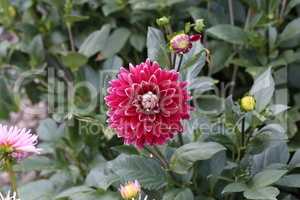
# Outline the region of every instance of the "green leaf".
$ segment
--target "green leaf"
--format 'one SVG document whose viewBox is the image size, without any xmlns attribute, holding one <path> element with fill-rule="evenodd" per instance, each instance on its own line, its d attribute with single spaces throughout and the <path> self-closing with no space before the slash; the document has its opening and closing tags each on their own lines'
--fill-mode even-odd
<svg viewBox="0 0 300 200">
<path fill-rule="evenodd" d="M 51 181 L 45 180 L 41 180 L 37 181 L 31 182 L 30 183 L 23 185 L 19 188 L 19 194 L 22 199 L 39 200 L 51 200 L 53 199 L 53 195 L 55 191 L 55 189 L 54 185 Z"/>
<path fill-rule="evenodd" d="M 251 154 L 255 154 L 259 153 L 269 147 L 278 145 L 285 142 L 288 138 L 285 132 L 286 132 L 284 128 L 281 125 L 277 124 L 268 124 L 262 128 L 255 134 L 251 140 L 249 150 L 253 150 L 251 151 L 253 152 L 249 151 Z"/>
<path fill-rule="evenodd" d="M 55 199 L 63 198 L 65 197 L 69 197 L 75 194 L 80 193 L 95 191 L 93 189 L 87 186 L 76 186 L 74 187 L 68 188 L 68 189 L 63 191 L 56 196 Z"/>
<path fill-rule="evenodd" d="M 106 24 L 107 25 L 103 25 L 101 29 L 97 31 L 94 32 L 87 37 L 82 44 L 79 49 L 79 53 L 80 53 L 88 57 L 90 57 L 92 56 L 103 49 L 105 47 L 109 34 L 111 27 L 110 25 Z"/>
<path fill-rule="evenodd" d="M 273 187 L 267 187 L 263 188 L 258 188 L 247 190 L 244 193 L 244 197 L 248 199 L 255 200 L 277 200 L 277 198 L 275 198 L 279 195 L 280 191 L 277 188 Z"/>
<path fill-rule="evenodd" d="M 300 188 L 300 174 L 291 174 L 293 175 L 289 175 L 283 176 L 277 183 L 276 181 L 276 185 L 282 186 L 285 187 Z"/>
<path fill-rule="evenodd" d="M 260 172 L 253 177 L 252 183 L 253 187 L 258 188 L 260 188 L 271 185 L 276 182 L 284 175 L 289 171 L 287 170 L 276 170 L 268 169 L 261 172 Z"/>
<path fill-rule="evenodd" d="M 67 54 L 62 56 L 62 61 L 64 65 L 68 67 L 73 71 L 77 71 L 81 65 L 82 66 L 85 65 L 87 63 L 88 59 L 85 55 L 75 52 L 68 52 Z"/>
<path fill-rule="evenodd" d="M 100 188 L 104 190 L 107 190 L 109 186 L 119 180 L 119 177 L 115 174 L 106 169 L 106 164 L 104 163 L 92 169 L 87 176 L 85 181 L 86 185 L 93 187 Z"/>
<path fill-rule="evenodd" d="M 206 64 L 206 56 L 207 56 L 204 48 L 202 44 L 200 43 L 195 43 L 193 46 L 193 47 L 188 53 L 183 56 L 182 65 L 183 66 L 182 69 L 187 69 L 187 73 L 186 78 L 187 76 L 187 81 L 191 81 L 198 76 L 198 75 Z M 179 64 L 179 60 L 181 60 L 177 58 L 176 63 L 177 67 Z"/>
<path fill-rule="evenodd" d="M 298 36 L 299 36 L 300 32 L 299 25 L 300 27 L 300 18 L 296 18 L 298 19 L 295 19 L 288 24 L 287 25 L 283 31 L 279 36 L 279 40 L 278 43 L 281 44 L 282 44 L 287 41 L 293 39 Z"/>
<path fill-rule="evenodd" d="M 198 91 L 202 92 L 207 91 L 212 89 L 215 84 L 213 79 L 209 77 L 198 77 L 194 79 L 193 79 L 188 86 L 188 89 L 191 90 L 196 89 Z"/>
<path fill-rule="evenodd" d="M 247 185 L 243 183 L 235 182 L 237 183 L 231 183 L 229 184 L 223 189 L 222 193 L 231 193 L 242 192 L 246 190 L 247 189 Z"/>
<path fill-rule="evenodd" d="M 130 155 L 134 154 L 138 155 L 139 153 L 137 149 L 136 151 L 136 148 L 132 146 L 126 145 L 121 145 L 117 146 L 113 146 L 111 149 L 120 153 L 122 153 Z"/>
<path fill-rule="evenodd" d="M 185 188 L 181 189 L 174 189 L 165 193 L 162 199 L 163 200 L 193 200 L 194 198 L 194 196 L 192 192 L 189 188 Z"/>
<path fill-rule="evenodd" d="M 110 70 L 118 70 L 122 67 L 123 63 L 123 60 L 118 56 L 113 56 L 113 57 L 106 59 L 104 63 L 103 64 L 103 69 Z"/>
<path fill-rule="evenodd" d="M 241 28 L 227 24 L 220 24 L 222 25 L 217 25 L 210 28 L 206 31 L 210 36 L 223 40 L 229 43 L 235 44 L 244 45 L 247 43 L 247 33 L 242 30 Z"/>
<path fill-rule="evenodd" d="M 144 0 L 129 0 L 129 4 L 130 3 L 133 10 L 153 10 L 158 8 L 159 6 L 159 2 L 157 2 L 157 0 L 152 1 Z"/>
<path fill-rule="evenodd" d="M 251 94 L 249 95 L 253 95 L 256 101 L 256 111 L 260 112 L 264 110 L 267 105 L 271 102 L 274 92 L 275 88 L 275 84 L 273 79 L 272 74 L 271 68 L 270 68 L 256 78 L 252 87 L 249 93 Z"/>
<path fill-rule="evenodd" d="M 218 42 L 211 51 L 211 65 L 212 73 L 216 73 L 226 67 L 226 63 L 230 61 L 232 59 L 231 56 L 232 52 L 233 54 L 232 46 L 226 43 L 224 43 Z"/>
<path fill-rule="evenodd" d="M 300 166 L 300 150 L 297 150 L 294 154 L 290 162 L 289 161 L 289 165 L 293 167 L 298 166 Z"/>
<path fill-rule="evenodd" d="M 193 166 L 194 162 L 201 160 L 206 160 L 211 158 L 212 156 L 221 151 L 226 150 L 223 146 L 217 143 L 213 142 L 202 143 L 200 142 L 193 142 L 195 143 L 190 143 L 183 146 L 177 149 L 173 155 L 171 159 L 170 166 L 173 171 L 180 174 L 184 174 L 188 172 L 189 169 Z"/>
<path fill-rule="evenodd" d="M 259 154 L 253 156 L 252 169 L 252 171 L 254 174 L 259 172 L 263 170 L 265 168 L 272 164 L 280 163 L 281 164 L 286 164 L 289 159 L 289 151 L 286 142 L 282 142 L 278 145 L 274 146 L 268 148 L 263 152 Z"/>
<path fill-rule="evenodd" d="M 198 103 L 194 105 L 196 105 L 199 112 L 203 113 L 207 115 L 218 115 L 222 113 L 224 109 L 223 104 L 223 99 L 216 95 L 205 94 L 201 94 L 199 95 L 194 95 L 194 101 L 195 101 Z"/>
<path fill-rule="evenodd" d="M 0 89 L 1 93 L 0 98 L 0 119 L 6 119 L 9 117 L 9 113 L 14 110 L 16 109 L 14 99 L 12 93 L 11 95 L 11 90 L 9 90 L 9 88 L 4 76 L 0 75 Z"/>
<path fill-rule="evenodd" d="M 118 11 L 122 10 L 124 7 L 125 9 L 126 3 L 122 2 L 123 1 L 113 0 L 104 0 L 104 5 L 102 6 L 102 10 L 104 15 L 107 16 Z"/>
<path fill-rule="evenodd" d="M 166 175 L 164 171 L 160 165 L 156 160 L 139 156 L 125 156 L 123 155 L 114 160 L 110 162 L 108 168 L 112 170 L 116 174 L 118 175 L 123 182 L 129 181 L 138 180 L 144 188 L 152 190 L 157 190 L 165 186 L 166 182 Z"/>
<path fill-rule="evenodd" d="M 30 54 L 31 58 L 31 64 L 35 67 L 39 64 L 43 62 L 45 58 L 45 51 L 42 36 L 40 35 L 38 35 L 34 37 L 30 43 L 27 48 L 27 52 Z"/>
<path fill-rule="evenodd" d="M 37 130 L 37 134 L 38 134 L 40 139 L 44 141 L 50 142 L 54 142 L 53 143 L 60 139 L 60 138 L 64 136 L 65 126 L 66 125 L 62 124 L 59 127 L 57 124 L 53 119 L 48 118 L 40 122 L 40 124 Z"/>
<path fill-rule="evenodd" d="M 281 104 L 274 104 L 276 105 L 271 105 L 269 108 L 273 115 L 277 115 L 282 113 L 283 112 L 284 112 L 289 109 L 289 106 Z"/>
<path fill-rule="evenodd" d="M 169 67 L 170 65 L 170 61 L 168 55 L 166 41 L 165 41 L 163 33 L 159 30 L 155 28 L 151 27 L 148 28 L 147 40 L 148 58 L 152 60 L 152 61 L 156 61 L 163 67 Z"/>
<path fill-rule="evenodd" d="M 145 37 L 143 35 L 135 33 L 136 34 L 132 34 L 130 38 L 130 43 L 134 48 L 140 52 L 142 52 L 143 48 L 144 50 L 145 44 Z"/>
<path fill-rule="evenodd" d="M 290 0 L 288 4 L 287 5 L 285 12 L 285 15 L 287 15 L 292 9 L 300 4 L 300 0 Z"/>
<path fill-rule="evenodd" d="M 159 0 L 151 0 L 153 1 L 145 0 L 129 0 L 129 4 L 130 3 L 133 10 L 155 10 L 160 8 L 161 9 L 167 7 L 169 7 L 175 4 L 183 2 L 185 0 L 163 0 L 165 1 Z"/>
<path fill-rule="evenodd" d="M 106 193 L 94 191 L 93 192 L 89 192 L 75 193 L 75 194 L 70 196 L 69 198 L 72 200 L 120 200 L 120 195 L 118 193 L 112 192 L 104 192 Z"/>
<path fill-rule="evenodd" d="M 112 34 L 108 38 L 105 47 L 102 51 L 103 56 L 107 58 L 110 57 L 111 57 L 120 51 L 124 46 L 128 39 L 130 35 L 130 31 L 126 28 L 119 28 L 115 30 L 114 30 Z"/>
<path fill-rule="evenodd" d="M 54 161 L 49 159 L 48 157 L 42 156 L 38 155 L 40 156 L 32 156 L 18 163 L 14 168 L 16 171 L 20 171 L 24 172 L 26 171 L 43 170 L 54 170 L 55 168 Z"/>
</svg>

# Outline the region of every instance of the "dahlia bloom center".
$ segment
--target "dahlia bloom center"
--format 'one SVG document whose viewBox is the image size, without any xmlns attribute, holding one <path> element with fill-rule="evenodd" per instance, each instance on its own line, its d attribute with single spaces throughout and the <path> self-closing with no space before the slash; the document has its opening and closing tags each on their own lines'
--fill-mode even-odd
<svg viewBox="0 0 300 200">
<path fill-rule="evenodd" d="M 179 49 L 180 48 L 187 48 L 188 47 L 190 42 L 187 40 L 182 40 L 177 43 Z"/>
<path fill-rule="evenodd" d="M 8 144 L 0 144 L 0 152 L 5 154 L 9 153 L 8 154 L 12 152 L 13 152 L 14 149 L 13 149 L 12 145 Z"/>
<path fill-rule="evenodd" d="M 155 108 L 159 108 L 158 107 L 159 98 L 154 94 L 150 91 L 148 92 L 143 95 L 142 94 L 142 99 L 141 103 L 143 108 L 146 112 L 151 112 L 151 111 L 155 112 Z"/>
</svg>

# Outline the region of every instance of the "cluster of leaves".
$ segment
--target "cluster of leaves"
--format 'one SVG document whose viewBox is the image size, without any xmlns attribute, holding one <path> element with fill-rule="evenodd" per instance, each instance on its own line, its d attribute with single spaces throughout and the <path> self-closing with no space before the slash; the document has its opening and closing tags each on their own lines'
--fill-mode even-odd
<svg viewBox="0 0 300 200">
<path fill-rule="evenodd" d="M 39 179 L 21 186 L 19 192 L 22 199 L 38 200 L 63 199 L 82 200 L 115 200 L 120 199 L 117 189 L 121 183 L 136 179 L 140 181 L 149 199 L 178 200 L 248 199 L 291 200 L 298 198 L 300 184 L 298 170 L 300 162 L 298 131 L 296 123 L 299 119 L 299 85 L 297 65 L 299 61 L 298 51 L 300 35 L 299 28 L 299 1 L 261 0 L 202 0 L 65 0 L 26 0 L 0 0 L 0 23 L 4 29 L 0 35 L 0 119 L 6 119 L 11 111 L 17 111 L 19 99 L 26 95 L 34 102 L 47 99 L 52 118 L 42 121 L 37 131 L 41 140 L 41 146 L 44 150 L 43 155 L 31 158 L 16 166 L 16 170 L 23 172 L 37 170 Z M 185 123 L 184 145 L 180 146 L 175 140 L 160 148 L 151 150 L 161 159 L 154 159 L 148 151 L 138 151 L 132 147 L 122 145 L 110 128 L 106 127 L 103 100 L 104 92 L 107 81 L 98 76 L 100 71 L 111 70 L 118 70 L 120 66 L 130 63 L 139 63 L 148 57 L 166 67 L 170 66 L 168 42 L 163 32 L 155 27 L 156 18 L 169 14 L 174 30 L 184 30 L 185 22 L 201 18 L 205 19 L 207 29 L 204 35 L 204 45 L 211 51 L 211 62 L 207 64 L 204 48 L 199 42 L 183 58 L 181 72 L 183 78 L 190 82 L 189 89 L 192 93 L 196 109 L 191 120 Z M 68 96 L 69 92 L 58 86 L 60 82 L 74 85 L 82 81 L 86 81 L 99 90 L 97 96 L 91 96 L 84 90 L 79 90 L 69 98 L 55 98 L 60 96 Z M 236 100 L 247 91 L 255 97 L 257 102 L 256 111 L 249 113 L 243 113 Z M 84 107 L 95 101 L 99 104 L 91 113 L 83 115 L 75 107 Z M 215 90 L 224 86 L 220 83 L 237 83 L 227 92 L 216 94 Z M 15 43 L 7 39 L 7 35 L 18 38 Z M 99 131 L 87 128 L 98 123 Z M 58 76 L 54 83 L 50 78 L 52 72 Z M 288 101 L 294 107 L 286 114 Z M 55 99 L 46 98 L 52 91 Z"/>
</svg>

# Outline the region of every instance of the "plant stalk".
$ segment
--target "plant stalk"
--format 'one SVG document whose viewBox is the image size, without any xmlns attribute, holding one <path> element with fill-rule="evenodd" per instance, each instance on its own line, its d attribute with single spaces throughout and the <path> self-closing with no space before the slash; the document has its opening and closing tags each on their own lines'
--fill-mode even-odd
<svg viewBox="0 0 300 200">
<path fill-rule="evenodd" d="M 177 55 L 176 53 L 172 53 L 175 55 L 173 55 L 173 59 L 172 64 L 173 68 L 175 68 Z"/>
<path fill-rule="evenodd" d="M 242 147 L 245 147 L 246 143 L 245 145 L 246 142 L 245 137 L 245 117 L 243 117 L 242 122 L 242 129 L 241 127 L 242 131 L 241 129 L 242 137 Z"/>
<path fill-rule="evenodd" d="M 183 54 L 181 54 L 180 57 L 179 63 L 176 69 L 174 69 L 178 72 L 179 72 L 182 64 L 183 58 Z M 175 65 L 175 64 L 174 63 L 174 65 Z"/>
<path fill-rule="evenodd" d="M 17 199 L 19 197 L 18 192 L 17 185 L 17 181 L 15 172 L 14 172 L 12 163 L 10 159 L 6 159 L 6 168 L 7 172 L 9 175 L 10 180 L 11 188 L 13 191 L 13 192 L 17 193 L 16 194 Z"/>
<path fill-rule="evenodd" d="M 75 46 L 74 39 L 71 26 L 70 24 L 67 24 L 67 27 L 69 38 L 71 50 L 73 52 L 75 52 Z"/>
</svg>

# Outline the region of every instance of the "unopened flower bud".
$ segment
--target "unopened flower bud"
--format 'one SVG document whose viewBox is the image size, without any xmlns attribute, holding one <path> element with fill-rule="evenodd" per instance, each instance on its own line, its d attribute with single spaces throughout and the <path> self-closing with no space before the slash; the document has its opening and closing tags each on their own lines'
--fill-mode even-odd
<svg viewBox="0 0 300 200">
<path fill-rule="evenodd" d="M 204 21 L 203 19 L 198 19 L 195 21 L 195 25 L 194 30 L 197 32 L 201 33 L 203 30 L 205 26 Z"/>
<path fill-rule="evenodd" d="M 157 22 L 158 26 L 162 27 L 168 25 L 170 22 L 169 18 L 165 16 L 157 19 L 156 20 L 156 24 Z"/>
<path fill-rule="evenodd" d="M 10 17 L 14 18 L 15 17 L 17 13 L 15 7 L 11 6 L 9 6 L 8 11 Z"/>
<path fill-rule="evenodd" d="M 240 103 L 241 105 L 241 107 L 244 111 L 249 112 L 254 110 L 256 105 L 256 102 L 254 97 L 252 96 L 246 96 L 242 98 Z"/>
</svg>

